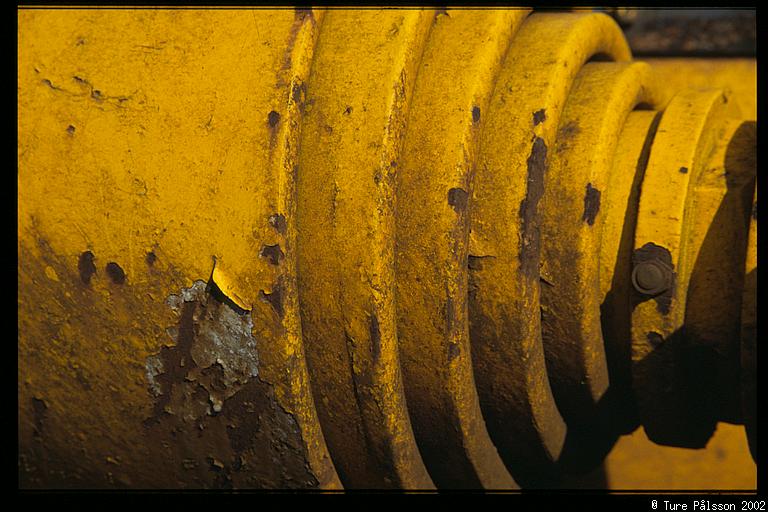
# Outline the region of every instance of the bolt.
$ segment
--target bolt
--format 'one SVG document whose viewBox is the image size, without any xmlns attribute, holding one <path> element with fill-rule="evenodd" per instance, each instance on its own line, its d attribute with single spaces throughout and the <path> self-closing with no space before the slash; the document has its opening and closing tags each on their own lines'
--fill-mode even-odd
<svg viewBox="0 0 768 512">
<path fill-rule="evenodd" d="M 635 289 L 640 293 L 646 295 L 657 295 L 664 292 L 669 288 L 671 279 L 671 269 L 661 261 L 655 259 L 641 262 L 634 267 L 632 274 L 632 283 Z"/>
</svg>

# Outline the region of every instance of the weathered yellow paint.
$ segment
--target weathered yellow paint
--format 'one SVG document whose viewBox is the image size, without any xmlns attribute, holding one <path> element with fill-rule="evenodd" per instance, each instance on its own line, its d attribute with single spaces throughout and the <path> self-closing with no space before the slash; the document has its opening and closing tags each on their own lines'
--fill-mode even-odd
<svg viewBox="0 0 768 512">
<path fill-rule="evenodd" d="M 633 401 L 622 397 L 631 396 L 632 381 L 631 374 L 631 255 L 634 244 L 634 233 L 641 182 L 661 112 L 635 109 L 628 115 L 618 140 L 614 154 L 613 167 L 605 192 L 606 200 L 601 202 L 602 222 L 601 242 L 599 249 L 599 279 L 602 334 L 610 379 L 610 389 L 618 399 L 612 411 L 617 432 L 627 435 L 638 427 Z"/>
<path fill-rule="evenodd" d="M 650 438 L 659 444 L 680 442 L 692 447 L 702 447 L 714 430 L 714 424 L 702 419 L 696 406 L 686 400 L 681 389 L 682 369 L 674 364 L 683 344 L 682 328 L 684 324 L 687 298 L 686 293 L 694 264 L 690 243 L 694 218 L 692 189 L 705 169 L 726 117 L 727 97 L 721 90 L 686 90 L 675 96 L 665 111 L 656 132 L 644 178 L 640 198 L 634 244 L 635 252 L 651 247 L 654 255 L 665 253 L 674 272 L 674 283 L 664 295 L 635 304 L 632 316 L 633 385 L 638 399 L 640 416 Z"/>
<path fill-rule="evenodd" d="M 544 190 L 547 149 L 553 146 L 560 116 L 572 83 L 582 65 L 594 55 L 606 55 L 618 61 L 629 60 L 630 54 L 619 28 L 609 17 L 601 14 L 538 14 L 528 18 L 515 37 L 499 76 L 484 126 L 471 197 L 469 256 L 469 301 L 473 355 L 478 393 L 493 437 L 507 465 L 516 469 L 522 484 L 551 477 L 554 463 L 559 457 L 565 439 L 565 427 L 553 399 L 547 379 L 541 338 L 539 314 L 529 314 L 539 310 L 539 234 L 537 204 Z M 506 419 L 511 417 L 519 418 L 513 426 Z"/>
<path fill-rule="evenodd" d="M 613 165 L 613 156 L 622 127 L 628 114 L 639 104 L 653 105 L 655 101 L 649 66 L 643 63 L 590 63 L 582 68 L 573 86 L 560 121 L 560 127 L 547 172 L 546 193 L 541 203 L 544 238 L 541 243 L 542 309 L 545 313 L 543 329 L 546 334 L 544 344 L 548 367 L 555 373 L 562 394 L 569 397 L 568 404 L 560 407 L 584 415 L 601 399 L 608 386 L 607 364 L 604 357 L 599 310 L 600 304 L 598 255 L 601 242 L 601 211 L 611 191 L 607 187 Z"/>
<path fill-rule="evenodd" d="M 397 165 L 396 256 L 398 331 L 405 387 L 410 411 L 421 452 L 436 482 L 442 487 L 460 487 L 480 485 L 492 488 L 507 488 L 515 485 L 498 456 L 484 424 L 473 377 L 467 305 L 467 242 L 469 230 L 468 206 L 479 143 L 491 95 L 505 54 L 517 30 L 527 15 L 527 10 L 471 10 L 457 9 L 437 16 L 421 62 L 402 155 Z"/>
<path fill-rule="evenodd" d="M 308 90 L 308 110 L 301 142 L 298 172 L 299 238 L 299 290 L 308 360 L 324 431 L 344 485 L 369 488 L 380 487 L 428 488 L 432 486 L 414 441 L 402 386 L 397 343 L 394 286 L 394 179 L 414 81 L 424 43 L 435 14 L 425 10 L 332 10 L 326 14 L 324 30 L 319 40 Z"/>
<path fill-rule="evenodd" d="M 603 14 L 458 9 L 50 10 L 19 11 L 18 226 L 19 276 L 19 467 L 23 487 L 135 487 L 500 488 L 559 486 L 569 471 L 588 469 L 599 462 L 618 436 L 643 424 L 655 441 L 685 445 L 720 419 L 744 422 L 754 451 L 754 319 L 756 222 L 748 218 L 754 171 L 755 122 L 743 122 L 755 105 L 751 85 L 755 65 L 740 61 L 708 71 L 695 63 L 690 82 L 665 79 L 671 68 L 634 62 L 617 25 Z M 631 290 L 632 253 L 649 242 L 668 248 L 677 279 L 668 313 Z M 697 367 L 674 356 L 674 337 L 684 327 L 722 355 Z M 695 369 L 706 372 L 717 393 L 678 392 Z M 735 386 L 737 316 L 742 307 L 742 390 Z M 696 91 L 704 76 L 735 92 Z M 660 349 L 649 344 L 648 331 L 666 340 Z"/>
<path fill-rule="evenodd" d="M 48 483 L 143 486 L 214 485 L 206 456 L 231 464 L 224 430 L 204 436 L 197 451 L 184 454 L 196 468 L 189 469 L 140 424 L 153 414 L 153 400 L 145 385 L 146 359 L 173 343 L 164 330 L 175 323 L 171 310 L 164 305 L 165 298 L 199 279 L 209 279 L 216 260 L 216 276 L 235 301 L 252 312 L 262 366 L 260 377 L 273 384 L 279 405 L 295 417 L 311 471 L 321 487 L 339 486 L 317 422 L 304 361 L 296 307 L 291 232 L 284 237 L 269 224 L 271 214 L 290 215 L 292 165 L 299 111 L 292 101 L 292 88 L 306 80 L 320 15 L 284 10 L 246 14 L 237 11 L 23 10 L 19 12 L 19 224 L 20 412 L 22 424 L 31 421 L 31 400 L 44 401 L 48 427 L 57 457 L 82 462 Z M 78 256 L 88 249 L 95 255 L 96 272 L 88 287 L 78 279 Z M 271 293 L 282 278 L 285 302 L 281 319 L 258 294 Z M 280 270 L 258 255 L 262 245 L 281 244 L 286 257 Z M 55 268 L 61 284 L 39 288 L 39 261 Z M 124 285 L 112 284 L 105 273 L 106 262 L 117 262 L 127 275 Z M 273 109 L 282 115 L 277 127 L 270 126 L 268 115 Z M 120 455 L 119 465 L 104 462 L 111 449 Z M 29 430 L 23 430 L 21 444 L 30 447 Z"/>
<path fill-rule="evenodd" d="M 749 120 L 757 120 L 757 77 L 756 60 L 747 58 L 673 58 L 652 58 L 644 59 L 653 69 L 663 97 L 660 106 L 666 106 L 675 94 L 687 88 L 713 88 L 728 89 L 732 103 L 730 111 L 731 115 Z"/>
<path fill-rule="evenodd" d="M 609 184 L 614 167 L 614 155 L 621 130 L 629 113 L 637 107 L 653 108 L 658 100 L 650 69 L 645 63 L 609 63 L 595 62 L 586 64 L 577 75 L 560 118 L 560 126 L 552 152 L 546 178 L 546 192 L 542 198 L 541 285 L 542 336 L 548 371 L 558 405 L 569 427 L 569 438 L 577 441 L 577 453 L 588 451 L 605 455 L 613 442 L 611 432 L 616 421 L 616 395 L 606 396 L 610 381 L 601 325 L 600 261 L 601 227 L 605 216 L 601 209 L 612 200 Z M 606 425 L 607 431 L 601 435 L 595 435 L 598 424 Z M 624 209 L 618 215 L 624 218 Z"/>
<path fill-rule="evenodd" d="M 692 263 L 690 280 L 687 289 L 685 316 L 685 342 L 697 348 L 691 359 L 696 358 L 697 371 L 708 378 L 698 380 L 697 386 L 701 396 L 706 396 L 709 413 L 715 421 L 741 422 L 741 407 L 739 379 L 740 371 L 739 344 L 734 342 L 740 335 L 740 316 L 745 273 L 744 267 L 756 168 L 756 127 L 754 121 L 728 120 L 723 125 L 720 137 L 715 143 L 704 167 L 689 192 L 692 197 L 691 211 L 686 214 L 692 216 L 690 231 L 685 243 Z"/>
</svg>

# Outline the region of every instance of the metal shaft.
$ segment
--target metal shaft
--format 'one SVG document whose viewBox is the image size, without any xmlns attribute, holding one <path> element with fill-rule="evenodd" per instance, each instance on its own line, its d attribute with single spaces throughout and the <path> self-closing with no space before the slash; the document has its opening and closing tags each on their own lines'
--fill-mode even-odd
<svg viewBox="0 0 768 512">
<path fill-rule="evenodd" d="M 533 13 L 526 9 L 488 10 L 32 10 L 19 11 L 18 180 L 19 474 L 22 487 L 235 488 L 556 488 L 565 476 L 597 466 L 620 436 L 642 426 L 657 444 L 703 448 L 719 420 L 745 424 L 755 456 L 755 343 L 756 223 L 754 98 L 719 87 L 665 81 L 668 69 L 633 60 L 619 25 L 599 12 Z M 754 68 L 733 68 L 734 81 L 754 79 Z"/>
</svg>

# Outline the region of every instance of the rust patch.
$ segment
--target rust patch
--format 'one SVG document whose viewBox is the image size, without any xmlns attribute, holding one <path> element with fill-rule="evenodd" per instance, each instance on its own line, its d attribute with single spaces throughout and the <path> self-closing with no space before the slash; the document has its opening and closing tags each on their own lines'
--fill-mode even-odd
<svg viewBox="0 0 768 512">
<path fill-rule="evenodd" d="M 270 111 L 267 117 L 268 123 L 271 128 L 272 128 L 276 127 L 279 122 L 281 117 L 279 113 L 273 110 L 274 111 Z"/>
<path fill-rule="evenodd" d="M 81 281 L 85 284 L 89 285 L 92 277 L 96 272 L 96 267 L 94 263 L 95 257 L 91 251 L 85 251 L 79 256 L 78 269 Z"/>
<path fill-rule="evenodd" d="M 283 409 L 276 399 L 272 386 L 257 377 L 248 382 L 223 404 L 222 416 L 227 425 L 227 436 L 234 455 L 230 464 L 220 463 L 219 471 L 235 480 L 243 480 L 248 487 L 267 488 L 315 488 L 320 484 L 311 471 L 307 460 L 307 456 L 298 425 L 294 417 Z"/>
<path fill-rule="evenodd" d="M 295 11 L 294 13 L 296 22 L 297 21 L 303 22 L 307 17 L 314 23 L 315 21 L 312 9 L 311 7 L 295 7 Z"/>
<path fill-rule="evenodd" d="M 634 299 L 634 305 L 643 302 L 652 298 L 656 301 L 658 311 L 665 315 L 669 313 L 674 295 L 676 282 L 676 275 L 670 251 L 649 241 L 641 247 L 633 252 L 632 258 L 633 268 L 643 262 L 657 260 L 665 264 L 671 271 L 670 285 L 665 291 L 658 295 L 654 296 L 645 296 L 633 289 Z"/>
<path fill-rule="evenodd" d="M 483 260 L 487 258 L 494 258 L 494 256 L 479 256 L 468 254 L 468 260 L 467 265 L 470 270 L 483 270 Z"/>
<path fill-rule="evenodd" d="M 282 291 L 283 291 L 280 279 L 279 279 L 274 285 L 270 294 L 261 289 L 259 292 L 259 298 L 263 301 L 269 303 L 278 315 L 281 320 L 284 314 Z"/>
<path fill-rule="evenodd" d="M 580 129 L 578 125 L 575 121 L 570 121 L 565 124 L 559 128 L 558 133 L 558 138 L 563 137 L 570 138 L 580 133 Z"/>
<path fill-rule="evenodd" d="M 150 391 L 158 398 L 153 416 L 144 423 L 149 426 L 158 422 L 165 416 L 172 415 L 190 423 L 198 421 L 204 416 L 220 412 L 224 401 L 232 396 L 251 378 L 258 375 L 258 357 L 255 341 L 250 333 L 253 327 L 250 312 L 242 314 L 217 297 L 221 293 L 211 280 L 210 284 L 197 280 L 192 287 L 183 289 L 179 295 L 171 295 L 165 303 L 179 316 L 178 326 L 167 331 L 176 343 L 171 347 L 164 346 L 158 354 L 149 357 L 146 363 L 147 375 Z"/>
<path fill-rule="evenodd" d="M 536 126 L 546 120 L 546 110 L 542 108 L 542 109 L 538 110 L 533 113 L 533 125 Z"/>
<path fill-rule="evenodd" d="M 114 284 L 124 284 L 126 279 L 126 275 L 123 269 L 115 262 L 109 262 L 106 266 L 106 272 L 109 277 Z"/>
<path fill-rule="evenodd" d="M 592 187 L 591 183 L 588 183 L 586 187 L 586 191 L 584 199 L 584 210 L 582 218 L 588 225 L 592 226 L 598 213 L 599 214 L 601 193 L 597 188 Z"/>
<path fill-rule="evenodd" d="M 556 151 L 560 152 L 568 149 L 572 138 L 577 135 L 580 131 L 578 124 L 574 121 L 570 121 L 559 127 L 557 135 L 556 147 Z"/>
<path fill-rule="evenodd" d="M 185 471 L 197 471 L 198 466 L 215 488 L 297 488 L 316 487 L 320 484 L 310 469 L 305 446 L 296 418 L 279 404 L 273 386 L 260 378 L 257 342 L 252 333 L 253 325 L 250 311 L 243 314 L 219 298 L 218 286 L 212 280 L 207 283 L 197 280 L 192 287 L 182 289 L 178 295 L 171 295 L 166 302 L 179 317 L 178 326 L 168 330 L 176 345 L 163 347 L 159 353 L 147 359 L 147 381 L 156 400 L 153 416 L 144 422 L 150 436 L 184 447 L 190 456 L 181 461 Z M 223 445 L 214 436 L 224 434 Z"/>
<path fill-rule="evenodd" d="M 646 337 L 650 345 L 652 345 L 654 348 L 659 346 L 664 343 L 664 339 L 662 335 L 658 333 L 654 332 L 648 332 Z"/>
<path fill-rule="evenodd" d="M 307 7 L 296 7 L 294 11 L 294 18 L 286 43 L 286 48 L 284 54 L 276 87 L 282 87 L 286 85 L 285 76 L 285 72 L 289 70 L 292 66 L 292 55 L 298 34 L 302 26 L 307 19 L 314 25 L 316 23 L 311 8 Z"/>
<path fill-rule="evenodd" d="M 274 245 L 263 245 L 260 252 L 260 256 L 268 259 L 269 262 L 273 265 L 278 265 L 283 258 L 284 258 L 284 254 L 278 243 Z"/>
<path fill-rule="evenodd" d="M 400 30 L 400 27 L 398 22 L 394 22 L 391 26 L 387 34 L 390 39 L 396 37 Z M 402 19 L 401 18 L 400 23 L 402 23 Z"/>
<path fill-rule="evenodd" d="M 287 224 L 285 216 L 282 214 L 274 214 L 269 217 L 269 224 L 282 235 L 285 235 L 287 231 Z"/>
<path fill-rule="evenodd" d="M 537 207 L 544 191 L 544 177 L 546 170 L 547 147 L 545 141 L 539 137 L 535 137 L 533 143 L 530 155 L 527 161 L 527 189 L 525 198 L 521 201 L 519 212 L 521 227 L 521 234 L 519 258 L 521 272 L 527 279 L 538 279 L 540 244 L 539 221 Z"/>
<path fill-rule="evenodd" d="M 456 343 L 449 343 L 448 346 L 448 359 L 451 363 L 454 359 L 460 355 L 460 349 L 458 344 Z"/>
<path fill-rule="evenodd" d="M 303 107 L 303 104 L 306 97 L 306 87 L 304 83 L 298 80 L 292 87 L 291 97 L 294 103 L 301 108 Z"/>
<path fill-rule="evenodd" d="M 456 213 L 460 213 L 466 210 L 467 205 L 468 201 L 468 193 L 464 189 L 460 188 L 451 188 L 448 192 L 448 202 L 450 206 L 452 206 Z"/>
</svg>

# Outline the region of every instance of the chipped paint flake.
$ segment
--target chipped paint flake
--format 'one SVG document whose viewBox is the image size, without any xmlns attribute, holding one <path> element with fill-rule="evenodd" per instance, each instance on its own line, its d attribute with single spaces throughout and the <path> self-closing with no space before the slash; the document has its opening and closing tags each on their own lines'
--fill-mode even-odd
<svg viewBox="0 0 768 512">
<path fill-rule="evenodd" d="M 155 411 L 181 415 L 191 422 L 206 414 L 220 413 L 225 401 L 236 393 L 251 379 L 258 376 L 259 361 L 256 342 L 252 334 L 253 323 L 249 312 L 238 310 L 228 303 L 227 297 L 217 297 L 213 292 L 219 289 L 214 282 L 208 283 L 198 280 L 190 287 L 168 297 L 166 303 L 180 320 L 178 326 L 166 329 L 175 346 L 165 347 L 157 354 L 149 356 L 146 361 L 146 375 L 150 390 L 161 406 Z"/>
</svg>

